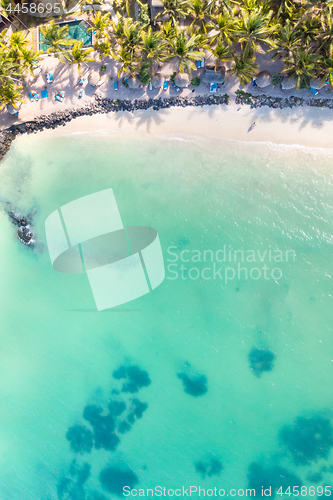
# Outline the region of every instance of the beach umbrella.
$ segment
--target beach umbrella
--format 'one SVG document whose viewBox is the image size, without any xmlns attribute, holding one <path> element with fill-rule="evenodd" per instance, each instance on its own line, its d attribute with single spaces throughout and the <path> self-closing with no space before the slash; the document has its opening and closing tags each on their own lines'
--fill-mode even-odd
<svg viewBox="0 0 333 500">
<path fill-rule="evenodd" d="M 152 86 L 155 88 L 161 88 L 163 86 L 164 80 L 164 79 L 161 74 L 156 74 L 154 78 L 152 80 Z"/>
<path fill-rule="evenodd" d="M 281 84 L 281 88 L 284 90 L 288 90 L 296 88 L 297 80 L 295 77 L 291 78 L 286 76 L 282 78 Z"/>
<path fill-rule="evenodd" d="M 223 66 L 219 68 L 218 67 L 215 73 L 215 68 L 209 67 L 206 68 L 203 76 L 202 81 L 209 84 L 214 83 L 220 84 L 224 83 L 225 79 L 225 67 Z"/>
<path fill-rule="evenodd" d="M 8 113 L 12 114 L 10 115 L 16 115 L 14 114 L 18 113 L 19 109 L 20 109 L 22 104 L 20 103 L 19 102 L 15 108 L 12 104 L 8 104 L 6 108 Z"/>
<path fill-rule="evenodd" d="M 264 88 L 268 86 L 272 83 L 272 76 L 269 72 L 265 71 L 263 71 L 259 73 L 255 79 L 256 85 L 261 88 Z"/>
<path fill-rule="evenodd" d="M 94 71 L 90 73 L 88 77 L 88 83 L 93 86 L 97 86 L 97 85 L 100 80 L 100 76 L 98 72 Z"/>
<path fill-rule="evenodd" d="M 132 89 L 136 89 L 140 86 L 140 82 L 137 77 L 134 77 L 132 76 L 128 78 L 128 87 Z"/>
<path fill-rule="evenodd" d="M 310 84 L 310 88 L 316 89 L 318 90 L 322 87 L 326 85 L 327 84 L 320 79 L 311 78 L 309 84 Z"/>
<path fill-rule="evenodd" d="M 175 77 L 175 85 L 179 87 L 184 87 L 188 85 L 190 81 L 189 76 L 187 73 L 178 73 Z"/>
</svg>

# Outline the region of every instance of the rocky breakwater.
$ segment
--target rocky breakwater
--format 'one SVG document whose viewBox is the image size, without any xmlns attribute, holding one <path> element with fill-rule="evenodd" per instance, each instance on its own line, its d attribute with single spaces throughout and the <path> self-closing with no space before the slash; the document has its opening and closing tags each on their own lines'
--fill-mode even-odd
<svg viewBox="0 0 333 500">
<path fill-rule="evenodd" d="M 301 97 L 292 96 L 283 98 L 279 97 L 268 96 L 264 94 L 260 95 L 254 95 L 240 90 L 236 92 L 236 96 L 235 100 L 236 104 L 248 105 L 252 108 L 256 108 L 266 106 L 273 108 L 290 108 L 302 106 L 323 107 L 333 109 L 333 99 L 326 98 L 314 99 L 316 98 L 305 99 Z"/>
<path fill-rule="evenodd" d="M 21 216 L 9 210 L 8 214 L 11 221 L 15 226 L 18 226 L 17 233 L 16 233 L 19 240 L 24 244 L 29 246 L 33 246 L 35 244 L 34 235 L 31 229 L 31 221 L 26 217 Z"/>
<path fill-rule="evenodd" d="M 96 95 L 93 103 L 84 107 L 56 112 L 49 115 L 41 115 L 33 120 L 14 125 L 0 132 L 0 159 L 2 159 L 8 151 L 12 142 L 18 135 L 34 133 L 47 129 L 53 129 L 65 125 L 72 120 L 81 116 L 88 116 L 100 113 L 127 111 L 144 110 L 151 108 L 155 110 L 176 107 L 198 106 L 228 104 L 229 95 L 225 94 L 219 95 L 200 95 L 188 97 L 177 96 L 168 98 L 161 98 L 142 100 L 112 99 L 106 98 Z"/>
</svg>

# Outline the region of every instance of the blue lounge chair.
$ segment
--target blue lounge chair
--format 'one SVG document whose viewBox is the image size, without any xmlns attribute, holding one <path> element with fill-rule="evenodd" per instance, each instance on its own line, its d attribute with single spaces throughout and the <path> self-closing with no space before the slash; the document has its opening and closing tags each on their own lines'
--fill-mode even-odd
<svg viewBox="0 0 333 500">
<path fill-rule="evenodd" d="M 78 98 L 82 98 L 83 94 L 83 89 L 82 89 L 79 91 Z"/>
<path fill-rule="evenodd" d="M 310 88 L 310 89 L 314 95 L 317 95 L 318 94 L 318 90 L 311 87 Z"/>
<path fill-rule="evenodd" d="M 118 82 L 116 81 L 114 81 L 114 90 L 116 90 L 117 92 L 118 88 Z"/>
<path fill-rule="evenodd" d="M 45 88 L 45 90 L 41 90 L 41 97 L 43 98 L 47 98 L 48 96 L 48 92 Z"/>
<path fill-rule="evenodd" d="M 55 94 L 55 100 L 61 102 L 62 102 L 63 98 L 62 100 L 62 97 L 57 94 Z"/>
<path fill-rule="evenodd" d="M 203 67 L 204 67 L 204 58 L 202 59 L 200 59 L 196 61 L 197 70 L 198 69 L 199 69 Z"/>
<path fill-rule="evenodd" d="M 210 86 L 210 92 L 217 92 L 217 83 L 211 83 Z"/>
<path fill-rule="evenodd" d="M 166 90 L 168 89 L 169 81 L 165 80 L 164 82 L 163 89 Z"/>
<path fill-rule="evenodd" d="M 48 84 L 53 83 L 53 76 L 50 72 L 46 74 L 46 80 Z"/>
<path fill-rule="evenodd" d="M 40 100 L 39 99 L 38 93 L 34 92 L 33 94 L 36 101 Z"/>
<path fill-rule="evenodd" d="M 29 93 L 29 97 L 31 102 L 34 102 L 34 96 L 30 91 Z"/>
<path fill-rule="evenodd" d="M 65 94 L 63 91 L 57 91 L 56 94 L 57 95 L 62 98 L 66 95 Z"/>
<path fill-rule="evenodd" d="M 252 81 L 252 86 L 255 87 L 257 86 L 255 78 L 253 78 Z"/>
<path fill-rule="evenodd" d="M 82 77 L 80 78 L 79 79 L 77 85 L 80 86 L 82 86 L 84 82 L 84 78 Z"/>
<path fill-rule="evenodd" d="M 149 87 L 148 87 L 150 91 L 153 90 L 152 82 L 150 80 L 149 85 Z"/>
</svg>

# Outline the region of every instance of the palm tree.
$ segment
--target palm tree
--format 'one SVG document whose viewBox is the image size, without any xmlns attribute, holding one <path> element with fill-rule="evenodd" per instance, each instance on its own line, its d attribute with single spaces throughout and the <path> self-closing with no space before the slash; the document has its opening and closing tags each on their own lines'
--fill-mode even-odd
<svg viewBox="0 0 333 500">
<path fill-rule="evenodd" d="M 71 59 L 70 64 L 77 64 L 78 70 L 79 75 L 82 76 L 81 67 L 81 65 L 94 60 L 93 58 L 89 56 L 93 50 L 93 48 L 89 48 L 83 49 L 83 41 L 75 41 L 71 51 Z"/>
<path fill-rule="evenodd" d="M 116 60 L 122 64 L 118 72 L 118 78 L 124 73 L 130 73 L 132 76 L 138 72 L 139 68 L 139 63 L 140 59 L 138 55 L 131 53 L 122 46 L 118 51 L 112 51 L 112 57 Z"/>
<path fill-rule="evenodd" d="M 323 60 L 322 67 L 322 71 L 324 75 L 323 79 L 323 83 L 325 82 L 329 82 L 330 87 L 333 88 L 333 58 L 329 56 Z"/>
<path fill-rule="evenodd" d="M 178 18 L 186 18 L 189 12 L 190 4 L 189 0 L 163 0 L 164 8 L 162 12 L 157 15 L 155 19 L 157 20 L 161 17 L 167 16 L 174 26 L 178 23 L 177 22 Z"/>
<path fill-rule="evenodd" d="M 284 25 L 278 25 L 277 37 L 275 39 L 274 47 L 270 50 L 274 52 L 273 59 L 286 56 L 290 52 L 297 46 L 301 44 L 302 40 L 301 34 L 295 25 L 291 23 L 289 19 L 287 19 Z"/>
<path fill-rule="evenodd" d="M 95 31 L 96 33 L 96 38 L 98 39 L 106 37 L 108 37 L 108 31 L 111 23 L 110 14 L 108 13 L 104 14 L 103 15 L 101 11 L 97 11 L 91 20 L 92 26 L 88 28 L 88 31 Z"/>
<path fill-rule="evenodd" d="M 69 25 L 61 26 L 55 24 L 54 20 L 51 20 L 49 24 L 44 26 L 40 26 L 40 30 L 43 36 L 42 44 L 43 43 L 49 46 L 47 50 L 48 54 L 54 52 L 61 62 L 70 61 L 70 55 L 66 49 L 73 45 L 73 43 L 76 41 L 68 38 L 69 34 Z"/>
<path fill-rule="evenodd" d="M 21 48 L 20 64 L 23 71 L 23 73 L 25 73 L 29 71 L 33 76 L 33 70 L 36 65 L 36 64 L 40 59 L 40 57 L 43 52 L 42 50 L 38 51 L 30 50 L 23 48 L 22 50 Z"/>
<path fill-rule="evenodd" d="M 230 76 L 235 75 L 239 79 L 242 86 L 243 86 L 249 83 L 258 71 L 259 65 L 257 64 L 254 56 L 252 56 L 245 52 L 239 56 L 234 53 L 234 59 L 229 71 Z"/>
<path fill-rule="evenodd" d="M 333 21 L 332 8 L 328 9 L 325 9 L 320 17 L 321 28 L 319 31 L 317 38 L 320 48 L 324 53 L 329 54 L 329 57 L 333 58 Z"/>
<path fill-rule="evenodd" d="M 13 59 L 9 57 L 4 53 L 0 53 L 0 86 L 1 88 L 5 86 L 13 85 L 13 82 L 18 81 L 17 79 L 21 77 L 21 72 L 19 66 Z"/>
<path fill-rule="evenodd" d="M 23 103 L 26 101 L 23 99 L 22 92 L 22 86 L 17 86 L 10 84 L 6 84 L 1 87 L 0 98 L 0 104 L 2 108 L 10 104 L 15 108 L 17 108 L 19 103 Z"/>
<path fill-rule="evenodd" d="M 214 49 L 210 49 L 212 53 L 216 59 L 215 65 L 215 69 L 216 71 L 218 67 L 220 62 L 224 62 L 229 61 L 234 59 L 234 50 L 233 52 L 230 46 L 231 45 L 225 45 L 220 39 Z"/>
<path fill-rule="evenodd" d="M 153 62 L 156 61 L 159 65 L 166 61 L 168 56 L 166 48 L 167 48 L 167 43 L 162 39 L 162 35 L 161 31 L 153 31 L 151 26 L 149 26 L 147 31 L 142 30 L 141 35 L 142 38 L 141 49 L 142 58 L 148 62 L 151 73 L 153 73 Z"/>
<path fill-rule="evenodd" d="M 204 52 L 198 50 L 199 42 L 199 35 L 191 35 L 189 38 L 183 30 L 178 29 L 174 38 L 169 42 L 171 47 L 171 53 L 170 58 L 177 57 L 178 61 L 179 71 L 182 72 L 186 72 L 190 75 L 191 73 L 190 68 L 195 69 L 194 61 L 204 56 Z"/>
<path fill-rule="evenodd" d="M 273 14 L 272 10 L 267 13 L 257 10 L 248 12 L 243 9 L 242 8 L 240 18 L 237 20 L 234 33 L 237 40 L 241 45 L 241 46 L 247 53 L 251 55 L 256 51 L 262 53 L 263 51 L 261 44 L 265 43 L 273 47 L 273 42 L 271 38 L 276 29 L 274 25 L 271 25 L 271 19 Z"/>
<path fill-rule="evenodd" d="M 212 16 L 211 20 L 207 27 L 217 32 L 217 33 L 213 35 L 210 39 L 212 44 L 219 40 L 224 42 L 227 44 L 231 45 L 234 41 L 235 22 L 235 18 L 228 12 L 219 12 L 216 16 Z"/>
<path fill-rule="evenodd" d="M 189 9 L 189 13 L 193 20 L 190 26 L 190 29 L 194 27 L 194 26 L 198 26 L 203 33 L 207 33 L 207 22 L 211 17 L 215 3 L 214 0 L 210 2 L 209 0 L 192 0 Z"/>
<path fill-rule="evenodd" d="M 287 55 L 283 60 L 285 67 L 282 71 L 284 73 L 288 73 L 289 76 L 297 79 L 297 88 L 304 87 L 308 87 L 308 78 L 315 78 L 317 73 L 316 69 L 321 66 L 319 65 L 320 57 L 317 53 L 314 53 L 312 47 L 297 47 L 292 53 Z"/>
<path fill-rule="evenodd" d="M 167 22 L 164 22 L 161 26 L 161 32 L 163 40 L 167 41 L 168 42 L 174 38 L 175 37 L 178 26 L 178 24 L 173 24 L 171 20 Z"/>
<path fill-rule="evenodd" d="M 27 46 L 28 42 L 26 38 L 26 35 L 21 32 L 17 31 L 10 35 L 10 37 L 8 41 L 9 48 L 8 53 L 9 57 L 12 57 L 15 61 L 19 61 L 21 57 L 22 50 L 24 50 Z"/>
</svg>

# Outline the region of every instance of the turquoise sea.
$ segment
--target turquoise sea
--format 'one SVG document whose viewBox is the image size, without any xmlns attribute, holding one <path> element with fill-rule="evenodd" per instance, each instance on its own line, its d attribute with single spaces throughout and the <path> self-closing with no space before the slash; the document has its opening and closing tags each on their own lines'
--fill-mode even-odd
<svg viewBox="0 0 333 500">
<path fill-rule="evenodd" d="M 172 490 L 192 487 L 225 490 L 225 496 L 246 497 L 245 488 L 253 488 L 260 498 L 261 486 L 272 487 L 272 497 L 281 498 L 276 490 L 303 486 L 302 497 L 318 496 L 333 482 L 333 331 L 332 282 L 333 204 L 333 152 L 268 145 L 232 142 L 168 139 L 116 134 L 78 134 L 58 136 L 44 133 L 17 138 L 0 167 L 1 236 L 0 245 L 1 348 L 0 353 L 0 500 L 100 500 L 121 498 L 124 484 L 137 489 L 161 487 Z M 166 280 L 150 294 L 116 308 L 97 312 L 86 275 L 62 274 L 52 269 L 47 249 L 44 223 L 49 214 L 71 200 L 112 187 L 125 225 L 150 225 L 158 231 L 165 260 Z M 32 214 L 36 243 L 34 250 L 23 245 L 15 238 L 16 229 L 6 213 L 11 208 L 22 215 Z M 238 263 L 243 269 L 238 277 Z"/>
</svg>

